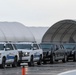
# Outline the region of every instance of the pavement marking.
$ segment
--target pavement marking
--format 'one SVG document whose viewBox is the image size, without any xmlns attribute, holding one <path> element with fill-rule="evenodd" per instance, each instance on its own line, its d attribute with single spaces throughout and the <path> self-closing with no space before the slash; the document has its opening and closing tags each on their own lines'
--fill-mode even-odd
<svg viewBox="0 0 76 75">
<path fill-rule="evenodd" d="M 54 74 L 56 73 L 26 73 L 27 75 L 32 74 L 36 74 L 34 75 L 38 74 L 40 75 L 44 75 L 47 74 L 45 75 L 51 74 L 49 75 Z"/>
<path fill-rule="evenodd" d="M 76 73 L 76 70 L 68 70 L 70 71 L 63 72 L 57 75 L 70 75 L 68 74 L 72 75 L 74 74 L 72 73 Z M 75 74 L 75 75 L 76 75 L 76 74 Z"/>
</svg>

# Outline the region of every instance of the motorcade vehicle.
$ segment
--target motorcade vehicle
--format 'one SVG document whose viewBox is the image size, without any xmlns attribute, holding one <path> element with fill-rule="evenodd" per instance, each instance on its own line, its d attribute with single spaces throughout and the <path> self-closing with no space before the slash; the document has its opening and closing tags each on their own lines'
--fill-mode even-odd
<svg viewBox="0 0 76 75">
<path fill-rule="evenodd" d="M 40 46 L 42 48 L 43 52 L 43 63 L 45 64 L 49 61 L 51 62 L 49 63 L 54 63 L 55 61 L 62 60 L 64 62 L 66 62 L 67 58 L 67 53 L 64 49 L 62 45 L 58 44 L 50 43 L 41 43 Z"/>
<path fill-rule="evenodd" d="M 19 58 L 18 65 L 20 65 L 20 63 L 28 63 L 28 66 L 34 66 L 34 62 L 35 62 L 39 65 L 41 65 L 43 56 L 43 52 L 42 49 L 40 49 L 37 43 L 29 42 L 17 42 L 19 43 L 14 43 L 14 45 L 17 49 L 19 53 Z"/>
<path fill-rule="evenodd" d="M 67 52 L 67 61 L 70 60 L 76 61 L 76 43 L 64 43 L 62 44 L 61 44 Z"/>
<path fill-rule="evenodd" d="M 5 68 L 5 65 L 10 65 L 11 63 L 12 67 L 17 67 L 17 63 L 19 58 L 18 52 L 13 45 L 13 44 L 6 42 L 0 42 L 0 66 L 1 68 Z"/>
</svg>

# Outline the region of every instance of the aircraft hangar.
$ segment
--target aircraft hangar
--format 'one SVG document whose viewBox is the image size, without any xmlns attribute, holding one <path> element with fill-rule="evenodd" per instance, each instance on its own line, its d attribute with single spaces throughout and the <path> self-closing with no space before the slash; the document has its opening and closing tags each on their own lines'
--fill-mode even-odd
<svg viewBox="0 0 76 75">
<path fill-rule="evenodd" d="M 47 30 L 42 39 L 42 42 L 47 42 L 58 43 L 56 42 L 61 43 L 75 43 L 76 41 L 76 21 L 74 20 L 66 19 L 68 20 L 63 20 L 59 21 L 53 25 Z"/>
<path fill-rule="evenodd" d="M 20 23 L 16 22 L 0 22 L 0 42 L 6 41 L 17 42 L 35 42 L 36 41 L 33 34 L 32 33 L 29 29 L 29 28 Z"/>
</svg>

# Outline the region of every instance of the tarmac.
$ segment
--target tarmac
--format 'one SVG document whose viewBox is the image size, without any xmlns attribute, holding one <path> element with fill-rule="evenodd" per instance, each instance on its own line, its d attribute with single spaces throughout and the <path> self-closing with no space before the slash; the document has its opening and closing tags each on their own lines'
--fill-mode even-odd
<svg viewBox="0 0 76 75">
<path fill-rule="evenodd" d="M 71 62 L 73 61 L 64 63 L 60 62 L 56 62 L 55 64 L 46 63 L 48 64 L 36 65 L 36 63 L 34 67 L 31 67 L 25 66 L 25 75 L 58 75 L 60 73 L 71 70 L 75 70 L 76 68 L 76 62 Z M 11 67 L 7 67 L 4 69 L 0 69 L 0 75 L 22 75 L 22 67 L 19 67 L 13 68 L 10 66 Z"/>
</svg>

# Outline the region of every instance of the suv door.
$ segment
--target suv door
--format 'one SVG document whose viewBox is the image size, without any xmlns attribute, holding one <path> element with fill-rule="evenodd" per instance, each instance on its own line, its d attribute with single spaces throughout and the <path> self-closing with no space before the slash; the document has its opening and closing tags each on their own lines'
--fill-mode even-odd
<svg viewBox="0 0 76 75">
<path fill-rule="evenodd" d="M 10 44 L 6 44 L 5 47 L 6 59 L 6 63 L 10 63 L 14 61 L 15 53 L 12 45 Z"/>
<path fill-rule="evenodd" d="M 33 52 L 34 56 L 33 54 L 34 58 L 35 62 L 37 59 L 38 61 L 40 57 L 40 53 L 39 48 L 37 44 L 33 44 Z"/>
<path fill-rule="evenodd" d="M 63 59 L 65 55 L 65 51 L 63 46 L 62 45 L 58 45 L 60 46 L 60 55 Z"/>
<path fill-rule="evenodd" d="M 58 59 L 60 55 L 59 56 L 60 53 L 58 45 L 54 45 L 54 49 L 55 59 Z"/>
<path fill-rule="evenodd" d="M 56 59 L 60 59 L 64 58 L 64 51 L 61 47 L 60 45 L 56 45 L 55 56 L 56 54 Z"/>
</svg>

